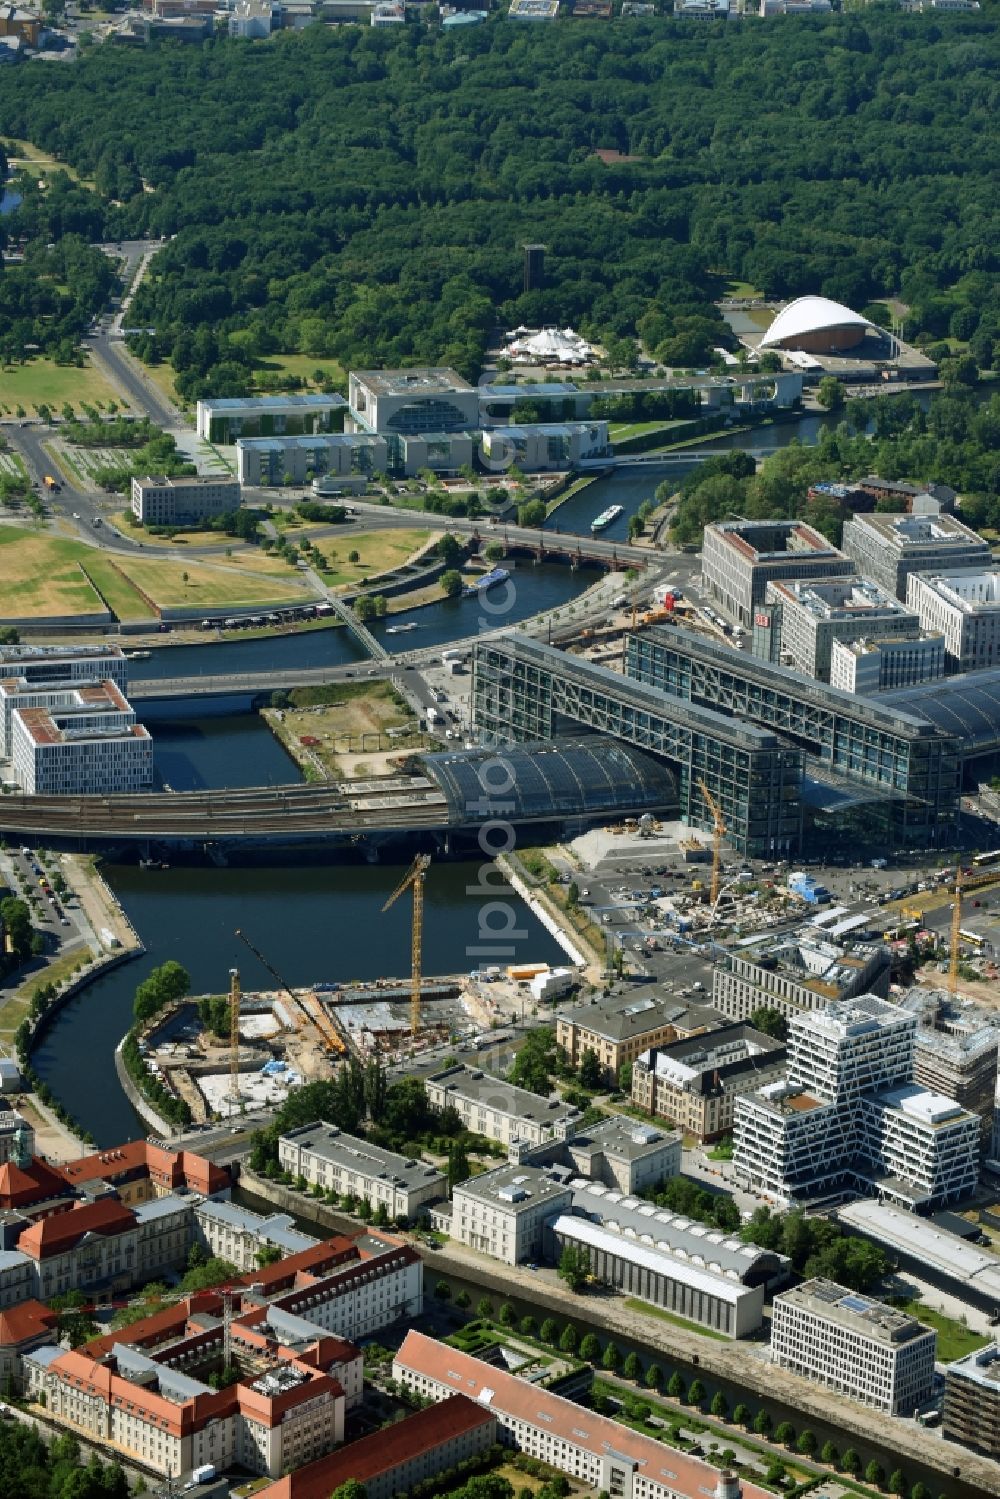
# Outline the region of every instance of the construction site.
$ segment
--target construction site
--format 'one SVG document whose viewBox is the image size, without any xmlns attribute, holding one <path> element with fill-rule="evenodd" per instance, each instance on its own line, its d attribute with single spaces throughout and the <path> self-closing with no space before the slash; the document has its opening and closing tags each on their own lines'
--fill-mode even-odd
<svg viewBox="0 0 1000 1499">
<path fill-rule="evenodd" d="M 425 977 L 422 972 L 423 888 L 431 858 L 419 854 L 382 909 L 407 896 L 412 902 L 411 974 L 406 978 L 387 977 L 361 983 L 318 982 L 310 986 L 291 986 L 244 932 L 233 934 L 247 947 L 255 968 L 263 969 L 272 982 L 268 989 L 244 990 L 242 972 L 234 967 L 228 974 L 228 992 L 185 999 L 158 1014 L 139 1035 L 138 1049 L 150 1074 L 189 1107 L 194 1124 L 281 1105 L 292 1089 L 329 1076 L 349 1057 L 364 1063 L 376 1057 L 389 1065 L 450 1045 L 471 1048 L 502 1037 L 502 1027 L 524 1013 L 527 996 L 546 997 L 551 971 L 545 963 L 482 969 L 469 974 Z"/>
</svg>

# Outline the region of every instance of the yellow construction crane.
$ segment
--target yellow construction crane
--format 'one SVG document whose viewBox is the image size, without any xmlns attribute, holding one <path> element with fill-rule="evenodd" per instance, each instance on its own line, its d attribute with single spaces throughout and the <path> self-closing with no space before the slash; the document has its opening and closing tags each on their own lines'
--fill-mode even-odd
<svg viewBox="0 0 1000 1499">
<path fill-rule="evenodd" d="M 962 868 L 960 860 L 956 868 L 955 895 L 952 915 L 949 982 L 949 990 L 952 996 L 957 995 L 959 978 L 959 963 L 961 928 Z"/>
<path fill-rule="evenodd" d="M 280 989 L 285 991 L 291 1002 L 289 1018 L 293 1026 L 300 1029 L 300 1009 L 299 1002 L 290 986 L 245 934 L 241 929 L 235 929 L 235 935 L 242 940 L 275 981 Z"/>
<path fill-rule="evenodd" d="M 411 1034 L 415 1038 L 419 1030 L 420 1014 L 422 956 L 423 896 L 424 881 L 431 861 L 429 854 L 417 854 L 405 876 L 382 907 L 382 912 L 386 912 L 406 890 L 413 887 L 413 904 L 411 938 Z"/>
<path fill-rule="evenodd" d="M 704 779 L 699 779 L 698 784 L 702 794 L 712 814 L 714 835 L 710 900 L 713 910 L 718 901 L 720 888 L 721 860 L 721 842 L 726 830 L 726 824 L 720 806 L 709 791 Z"/>
<path fill-rule="evenodd" d="M 229 992 L 230 1014 L 230 1099 L 233 1106 L 242 1106 L 242 1099 L 239 1086 L 239 1028 L 241 993 L 240 974 L 235 967 L 230 970 L 230 988 Z"/>
</svg>

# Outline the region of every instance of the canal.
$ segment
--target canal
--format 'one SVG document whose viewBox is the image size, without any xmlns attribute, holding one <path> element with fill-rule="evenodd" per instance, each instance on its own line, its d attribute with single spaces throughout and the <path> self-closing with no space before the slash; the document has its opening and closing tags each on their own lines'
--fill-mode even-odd
<svg viewBox="0 0 1000 1499">
<path fill-rule="evenodd" d="M 119 1088 L 113 1060 L 114 1048 L 130 1024 L 134 990 L 155 966 L 174 958 L 189 971 L 194 993 L 222 992 L 228 987 L 230 967 L 239 966 L 246 989 L 274 987 L 233 933 L 241 927 L 292 986 L 322 981 L 343 982 L 408 975 L 410 968 L 410 904 L 401 900 L 383 915 L 380 909 L 405 872 L 405 864 L 307 865 L 289 860 L 288 864 L 258 868 L 176 867 L 151 871 L 123 865 L 104 866 L 105 877 L 146 946 L 146 955 L 97 979 L 56 1016 L 32 1058 L 38 1072 L 72 1116 L 104 1146 L 148 1133 Z M 479 902 L 469 899 L 465 887 L 476 879 L 476 863 L 434 863 L 425 886 L 424 971 L 429 974 L 464 973 L 480 965 Z M 564 956 L 556 942 L 512 891 L 509 897 L 523 936 L 514 939 L 511 961 L 560 963 Z"/>
<path fill-rule="evenodd" d="M 563 1299 L 545 1297 L 545 1277 L 524 1276 L 515 1295 L 491 1274 L 490 1264 L 483 1262 L 481 1277 L 471 1269 L 459 1275 L 445 1262 L 436 1263 L 434 1253 L 424 1254 L 426 1315 L 434 1320 L 436 1336 L 444 1336 L 474 1316 L 478 1302 L 486 1295 L 495 1315 L 504 1301 L 513 1306 L 517 1322 L 530 1315 L 538 1327 L 551 1315 L 562 1329 L 571 1322 L 580 1338 L 594 1331 L 603 1349 L 613 1340 L 624 1359 L 634 1350 L 645 1368 L 656 1362 L 663 1372 L 663 1387 L 676 1370 L 688 1386 L 695 1377 L 701 1380 L 706 1392 L 703 1408 L 707 1410 L 713 1396 L 721 1391 L 732 1411 L 741 1402 L 748 1404 L 753 1414 L 766 1408 L 774 1427 L 789 1420 L 798 1434 L 807 1427 L 817 1436 L 817 1450 L 829 1439 L 841 1453 L 853 1446 L 865 1466 L 873 1459 L 883 1465 L 887 1473 L 901 1466 L 911 1486 L 918 1480 L 943 1499 L 979 1499 L 979 1490 L 960 1480 L 961 1448 L 946 1449 L 955 1459 L 950 1478 L 909 1458 L 904 1459 L 846 1432 L 834 1419 L 826 1421 L 773 1398 L 768 1391 L 768 1361 L 765 1347 L 760 1344 L 760 1366 L 744 1383 L 712 1373 L 697 1359 L 680 1355 L 669 1323 L 650 1311 L 646 1338 L 627 1336 L 616 1329 L 612 1336 L 594 1319 L 602 1314 L 614 1319 L 615 1307 L 622 1305 L 615 1293 L 601 1287 L 587 1294 L 569 1311 Z M 359 1232 L 359 1220 L 338 1214 L 336 1229 L 328 1229 L 307 1218 L 295 1218 L 298 1229 L 321 1240 L 341 1231 L 351 1237 Z M 238 1186 L 233 1193 L 234 1201 L 264 1216 L 276 1211 L 271 1204 Z M 451 1292 L 449 1306 L 436 1305 L 435 1288 L 443 1280 Z M 463 1316 L 454 1305 L 455 1298 L 464 1290 L 471 1304 Z M 740 1432 L 733 1428 L 729 1442 L 720 1437 L 720 1446 L 739 1446 Z M 747 1440 L 760 1443 L 752 1431 Z"/>
<path fill-rule="evenodd" d="M 142 719 L 153 736 L 157 789 L 168 787 L 176 792 L 288 784 L 303 779 L 299 767 L 270 730 L 264 718 L 254 712 L 234 711 L 234 702 L 223 700 L 198 706 L 197 713 L 186 714 L 183 705 L 169 702 L 151 702 L 142 706 Z"/>
</svg>

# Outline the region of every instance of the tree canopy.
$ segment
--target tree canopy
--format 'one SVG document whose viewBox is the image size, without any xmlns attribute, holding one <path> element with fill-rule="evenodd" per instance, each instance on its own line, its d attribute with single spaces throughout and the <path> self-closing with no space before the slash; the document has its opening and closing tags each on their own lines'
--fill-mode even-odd
<svg viewBox="0 0 1000 1499">
<path fill-rule="evenodd" d="M 789 26 L 694 27 L 660 17 L 595 32 L 584 24 L 524 29 L 497 16 L 476 29 L 321 27 L 279 34 L 264 48 L 220 38 L 200 48 L 93 49 L 72 68 L 17 69 L 5 81 L 0 127 L 68 161 L 93 189 L 55 172 L 44 191 L 29 185 L 7 228 L 39 252 L 70 237 L 89 277 L 99 273 L 88 242 L 149 234 L 169 238 L 134 300 L 134 324 L 155 327 L 142 352 L 172 360 L 184 395 L 243 393 L 255 357 L 289 349 L 348 365 L 446 363 L 473 374 L 492 326 L 568 322 L 621 348 L 637 333 L 657 360 L 681 367 L 705 360 L 725 333 L 713 300 L 734 277 L 775 298 L 817 292 L 859 307 L 896 295 L 907 306 L 906 332 L 966 340 L 980 363 L 990 364 L 1000 325 L 998 204 L 989 182 L 997 158 L 999 34 L 990 15 L 907 15 L 874 7 Z M 524 292 L 521 245 L 528 240 L 547 244 L 544 287 Z"/>
</svg>

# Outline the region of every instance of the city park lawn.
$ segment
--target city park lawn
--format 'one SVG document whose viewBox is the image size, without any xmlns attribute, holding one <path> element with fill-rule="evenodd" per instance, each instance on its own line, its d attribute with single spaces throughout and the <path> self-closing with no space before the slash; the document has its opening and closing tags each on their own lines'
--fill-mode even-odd
<svg viewBox="0 0 1000 1499">
<path fill-rule="evenodd" d="M 121 621 L 148 618 L 151 612 L 142 592 L 159 605 L 212 609 L 243 604 L 262 606 L 302 600 L 305 586 L 281 559 L 254 551 L 245 564 L 231 566 L 173 559 L 117 558 L 81 542 L 5 525 L 0 530 L 0 574 L 3 578 L 4 608 L 10 618 L 96 613 L 104 609 L 97 591 L 103 593 L 108 605 Z"/>
<path fill-rule="evenodd" d="M 29 142 L 11 137 L 3 137 L 3 144 L 8 156 L 11 175 L 23 170 L 33 177 L 40 177 L 63 170 L 74 181 L 83 181 L 74 168 L 52 156 Z"/>
<path fill-rule="evenodd" d="M 942 1363 L 951 1363 L 985 1346 L 992 1341 L 990 1336 L 976 1332 L 958 1321 L 916 1299 L 905 1301 L 892 1297 L 892 1304 L 915 1317 L 919 1321 L 937 1332 L 937 1358 Z"/>
<path fill-rule="evenodd" d="M 87 550 L 78 543 L 4 525 L 0 530 L 0 576 L 3 580 L 3 610 L 11 618 L 83 614 L 101 614 L 104 606 L 81 564 Z"/>
<path fill-rule="evenodd" d="M 83 367 L 56 364 L 53 360 L 39 356 L 22 365 L 0 367 L 0 414 L 15 415 L 18 405 L 33 416 L 36 406 L 46 404 L 57 412 L 67 401 L 76 408 L 84 403 L 97 406 L 116 400 L 120 406 L 125 404 L 121 392 L 111 385 L 88 358 Z"/>
<path fill-rule="evenodd" d="M 309 389 L 319 389 L 318 385 L 314 378 L 316 371 L 321 369 L 327 382 L 346 379 L 344 370 L 334 358 L 307 354 L 287 353 L 283 354 L 269 354 L 255 361 L 255 370 L 269 377 L 279 374 L 288 377 L 301 379 Z"/>
<path fill-rule="evenodd" d="M 330 565 L 334 577 L 325 574 L 324 581 L 333 585 L 356 583 L 366 576 L 370 578 L 400 566 L 416 553 L 429 539 L 431 532 L 425 529 L 391 528 L 377 530 L 366 534 L 322 539 L 313 543 Z M 359 553 L 360 560 L 356 563 L 348 562 L 349 554 L 355 551 Z"/>
<path fill-rule="evenodd" d="M 221 551 L 228 547 L 237 548 L 242 561 L 243 555 L 242 542 L 222 532 L 206 531 L 195 529 L 176 531 L 173 537 L 154 535 L 145 527 L 138 525 L 130 511 L 122 511 L 111 517 L 114 526 L 129 538 L 142 542 L 144 547 L 159 547 L 169 551 L 173 546 L 189 544 L 201 547 L 218 547 Z"/>
</svg>

